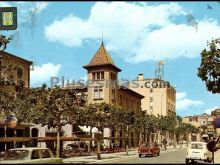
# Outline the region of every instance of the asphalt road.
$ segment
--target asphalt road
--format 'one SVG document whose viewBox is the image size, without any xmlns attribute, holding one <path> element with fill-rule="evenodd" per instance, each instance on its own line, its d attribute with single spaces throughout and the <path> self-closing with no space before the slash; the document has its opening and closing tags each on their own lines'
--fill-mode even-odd
<svg viewBox="0 0 220 165">
<path fill-rule="evenodd" d="M 113 161 L 113 160 L 110 162 L 106 162 L 104 163 L 119 164 L 124 164 L 122 163 L 130 164 L 128 163 L 137 164 L 157 164 L 155 163 L 164 164 L 169 164 L 174 163 L 179 164 L 177 163 L 184 164 L 185 164 L 185 159 L 186 149 L 180 149 L 182 150 L 171 151 L 160 153 L 160 156 L 156 157 L 143 157 L 139 158 L 138 155 L 136 156 L 124 159 L 118 160 Z"/>
</svg>

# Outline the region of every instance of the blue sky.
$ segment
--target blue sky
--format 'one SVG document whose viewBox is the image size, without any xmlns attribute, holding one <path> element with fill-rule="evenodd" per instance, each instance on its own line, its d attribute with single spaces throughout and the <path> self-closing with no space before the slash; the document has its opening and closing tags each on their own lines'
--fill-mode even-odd
<svg viewBox="0 0 220 165">
<path fill-rule="evenodd" d="M 177 94 L 177 114 L 184 116 L 209 112 L 213 109 L 220 106 L 219 95 L 207 92 L 205 85 L 197 76 L 197 69 L 200 64 L 200 52 L 206 47 L 207 41 L 213 37 L 216 38 L 220 36 L 220 3 L 216 2 L 127 2 L 73 2 L 0 2 L 0 7 L 15 6 L 18 8 L 18 29 L 14 31 L 1 31 L 6 35 L 14 34 L 14 39 L 8 46 L 6 51 L 35 62 L 35 70 L 31 72 L 31 83 L 32 87 L 39 86 L 44 82 L 49 83 L 50 78 L 55 76 L 59 77 L 64 76 L 66 80 L 85 78 L 86 70 L 81 67 L 87 65 L 101 44 L 102 28 L 104 36 L 104 43 L 107 49 L 117 66 L 123 70 L 118 77 L 130 80 L 136 79 L 138 73 L 143 73 L 145 78 L 153 78 L 155 65 L 159 60 L 165 60 L 165 73 L 164 78 L 176 86 Z M 189 15 L 193 16 L 192 22 L 196 23 L 196 26 L 186 20 Z M 207 4 L 213 8 L 208 9 Z"/>
</svg>

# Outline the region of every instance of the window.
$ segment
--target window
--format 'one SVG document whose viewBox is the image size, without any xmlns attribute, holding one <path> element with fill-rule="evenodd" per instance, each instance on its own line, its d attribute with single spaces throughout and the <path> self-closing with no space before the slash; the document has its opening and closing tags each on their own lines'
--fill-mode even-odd
<svg viewBox="0 0 220 165">
<path fill-rule="evenodd" d="M 115 88 L 113 88 L 112 91 L 112 99 L 113 99 L 117 98 L 115 96 Z"/>
<path fill-rule="evenodd" d="M 42 158 L 50 158 L 51 157 L 49 151 L 47 150 L 41 150 Z"/>
<path fill-rule="evenodd" d="M 23 68 L 18 67 L 17 70 L 17 78 L 22 78 L 23 76 Z"/>
<path fill-rule="evenodd" d="M 95 80 L 96 79 L 95 76 L 96 78 L 96 73 L 94 71 L 92 74 L 92 79 Z"/>
<path fill-rule="evenodd" d="M 95 87 L 94 92 L 94 99 L 103 99 L 103 88 L 101 87 Z"/>
<path fill-rule="evenodd" d="M 111 74 L 110 76 L 111 80 L 116 80 L 116 74 L 112 72 L 111 73 Z"/>
<path fill-rule="evenodd" d="M 103 81 L 104 77 L 104 71 L 102 71 L 101 74 L 101 78 Z"/>
<path fill-rule="evenodd" d="M 122 105 L 122 95 L 120 95 L 120 105 Z"/>
<path fill-rule="evenodd" d="M 39 158 L 39 154 L 38 150 L 33 150 L 32 153 L 31 159 L 39 159 L 40 157 Z"/>
<path fill-rule="evenodd" d="M 102 72 L 92 72 L 92 79 L 95 80 L 104 80 L 104 71 L 100 71 Z"/>
</svg>

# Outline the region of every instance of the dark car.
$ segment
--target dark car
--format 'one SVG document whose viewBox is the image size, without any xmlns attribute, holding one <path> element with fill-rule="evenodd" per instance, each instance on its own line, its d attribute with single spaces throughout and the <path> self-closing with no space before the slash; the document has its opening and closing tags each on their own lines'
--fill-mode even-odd
<svg viewBox="0 0 220 165">
<path fill-rule="evenodd" d="M 160 154 L 160 149 L 158 145 L 156 144 L 150 144 L 146 143 L 148 144 L 142 144 L 138 149 L 138 153 L 140 158 L 142 155 L 149 156 L 149 155 L 152 156 L 159 156 Z"/>
</svg>

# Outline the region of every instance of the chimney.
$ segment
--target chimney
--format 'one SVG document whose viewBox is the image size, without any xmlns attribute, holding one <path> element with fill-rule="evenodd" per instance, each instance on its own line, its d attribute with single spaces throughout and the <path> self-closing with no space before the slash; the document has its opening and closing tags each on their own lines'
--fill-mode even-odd
<svg viewBox="0 0 220 165">
<path fill-rule="evenodd" d="M 144 80 L 144 78 L 143 74 L 138 74 L 137 80 L 140 81 Z"/>
</svg>

